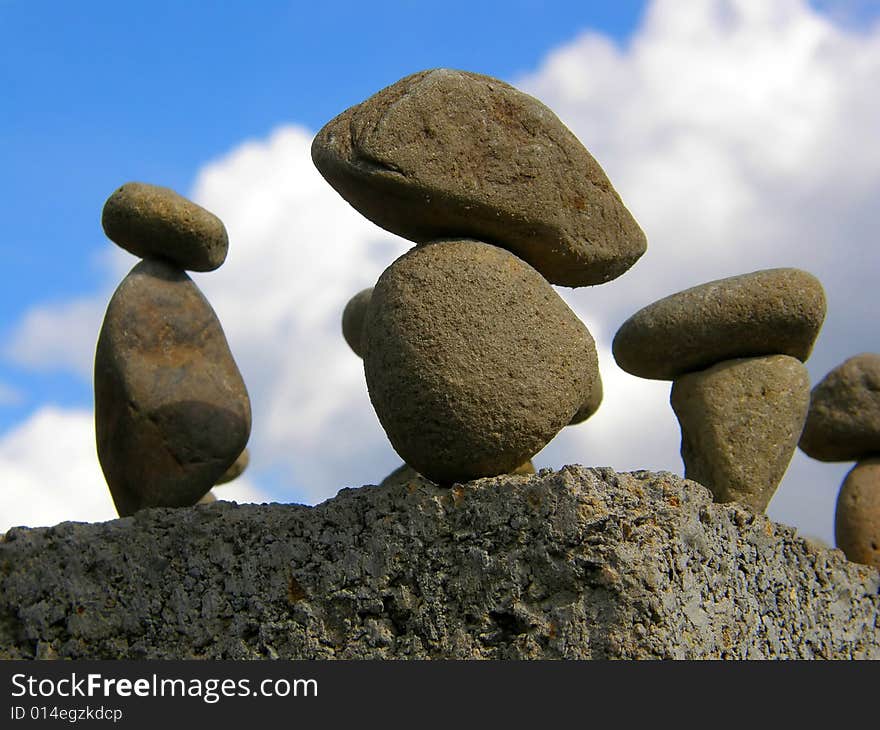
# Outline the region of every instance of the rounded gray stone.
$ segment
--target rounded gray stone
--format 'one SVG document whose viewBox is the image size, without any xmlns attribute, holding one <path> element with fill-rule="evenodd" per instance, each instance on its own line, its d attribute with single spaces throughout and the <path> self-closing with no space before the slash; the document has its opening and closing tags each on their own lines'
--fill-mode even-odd
<svg viewBox="0 0 880 730">
<path fill-rule="evenodd" d="M 859 462 L 846 476 L 837 500 L 835 519 L 835 538 L 837 547 L 841 549 L 850 561 L 880 568 L 880 456 Z"/>
<path fill-rule="evenodd" d="M 317 134 L 312 146 L 313 161 L 323 176 L 358 211 L 385 229 L 419 243 L 446 238 L 472 237 L 510 249 L 557 285 L 576 286 L 604 283 L 626 272 L 646 250 L 646 238 L 595 159 L 551 110 L 534 98 L 488 76 L 447 69 L 433 69 L 408 76 L 333 119 Z"/>
<path fill-rule="evenodd" d="M 803 361 L 808 358 L 825 317 L 826 301 L 822 284 L 809 273 L 792 267 L 759 271 L 710 282 L 673 294 L 638 311 L 619 328 L 612 345 L 613 354 L 619 366 L 630 374 L 649 379 L 670 380 L 685 373 L 700 370 L 729 359 L 776 354 L 785 354 Z"/>
<path fill-rule="evenodd" d="M 245 448 L 233 463 L 215 483 L 215 485 L 220 485 L 228 483 L 238 478 L 247 469 L 250 460 L 249 451 Z"/>
<path fill-rule="evenodd" d="M 541 275 L 510 252 L 484 243 L 460 240 L 434 243 L 413 249 L 393 263 L 376 283 L 365 323 L 365 373 L 370 397 L 379 419 L 397 453 L 418 472 L 441 484 L 510 472 L 540 450 L 569 421 L 592 390 L 598 369 L 595 345 L 588 330 Z"/>
<path fill-rule="evenodd" d="M 603 388 L 600 374 L 597 369 L 596 381 L 587 399 L 575 414 L 571 420 L 569 425 L 577 425 L 589 419 L 598 411 L 603 399 Z"/>
<path fill-rule="evenodd" d="M 674 381 L 670 400 L 680 424 L 682 433 L 681 452 L 685 467 L 685 476 L 706 486 L 718 502 L 736 501 L 759 513 L 765 510 L 785 473 L 797 445 L 809 404 L 809 377 L 805 367 L 795 358 L 781 355 L 724 361 L 706 370 L 684 375 Z"/>
<path fill-rule="evenodd" d="M 373 288 L 371 287 L 359 292 L 351 298 L 344 308 L 342 318 L 342 330 L 344 338 L 349 346 L 356 355 L 363 358 L 363 325 L 366 311 L 372 295 Z"/>
<path fill-rule="evenodd" d="M 243 451 L 250 433 L 251 412 L 248 394 L 217 317 L 205 297 L 184 272 L 163 261 L 145 260 L 136 265 L 120 284 L 109 303 L 98 341 L 95 359 L 95 418 L 98 456 L 119 515 L 129 515 L 142 508 L 160 506 L 176 507 L 195 504 L 217 481 Z"/>
<path fill-rule="evenodd" d="M 205 272 L 217 269 L 225 260 L 228 250 L 228 236 L 224 225 L 218 217 L 169 188 L 130 181 L 115 191 L 105 203 L 102 214 L 102 225 L 107 236 L 122 248 L 141 258 L 163 258 L 186 270 Z"/>
<path fill-rule="evenodd" d="M 800 440 L 800 448 L 812 458 L 823 461 L 852 461 L 880 454 L 880 353 L 863 353 L 850 358 L 829 372 L 814 388 L 811 394 L 811 404 L 803 434 Z"/>
</svg>

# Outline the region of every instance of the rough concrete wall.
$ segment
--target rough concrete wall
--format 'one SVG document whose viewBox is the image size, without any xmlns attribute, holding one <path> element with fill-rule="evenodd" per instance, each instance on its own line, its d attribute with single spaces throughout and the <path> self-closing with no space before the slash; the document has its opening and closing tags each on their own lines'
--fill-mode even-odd
<svg viewBox="0 0 880 730">
<path fill-rule="evenodd" d="M 221 502 L 182 509 L 156 509 L 102 524 L 65 523 L 51 528 L 11 530 L 0 545 L 0 657 L 5 658 L 702 658 L 880 658 L 880 573 L 846 561 L 839 551 L 819 548 L 796 537 L 793 530 L 732 506 L 713 504 L 704 487 L 667 473 L 618 474 L 610 470 L 568 467 L 531 476 L 505 476 L 442 489 L 420 480 L 395 485 L 342 490 L 338 496 L 314 508 L 288 505 L 240 506 Z"/>
</svg>

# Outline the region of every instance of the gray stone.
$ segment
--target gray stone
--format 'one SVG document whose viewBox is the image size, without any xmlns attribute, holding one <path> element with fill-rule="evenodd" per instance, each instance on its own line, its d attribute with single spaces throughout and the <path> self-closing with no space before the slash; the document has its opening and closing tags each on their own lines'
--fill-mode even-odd
<svg viewBox="0 0 880 730">
<path fill-rule="evenodd" d="M 249 464 L 250 458 L 248 449 L 244 449 L 241 453 L 223 475 L 216 481 L 215 485 L 221 485 L 236 480 L 246 470 Z"/>
<path fill-rule="evenodd" d="M 109 304 L 98 341 L 95 359 L 95 413 L 98 456 L 119 514 L 128 515 L 143 507 L 192 505 L 210 489 L 235 460 L 247 443 L 251 422 L 249 397 L 217 317 L 207 300 L 184 272 L 160 260 L 145 260 L 136 265 L 118 287 Z"/>
<path fill-rule="evenodd" d="M 797 445 L 809 404 L 809 376 L 804 366 L 795 358 L 779 355 L 722 362 L 704 371 L 684 375 L 673 383 L 671 403 L 681 425 L 682 437 L 681 453 L 685 466 L 685 475 L 709 488 L 718 502 L 736 501 L 757 512 L 765 510 L 786 471 Z"/>
<path fill-rule="evenodd" d="M 224 262 L 228 251 L 228 236 L 224 225 L 218 217 L 168 188 L 131 181 L 118 189 L 106 200 L 102 215 L 102 225 L 107 236 L 122 248 L 141 258 L 164 258 L 187 270 L 204 272 L 216 269 Z"/>
<path fill-rule="evenodd" d="M 438 68 L 408 76 L 333 119 L 316 135 L 311 153 L 318 170 L 351 205 L 380 226 L 416 242 L 462 237 L 484 240 L 510 249 L 557 285 L 578 286 L 606 282 L 626 272 L 646 250 L 646 238 L 596 161 L 557 116 L 539 101 L 498 80 L 473 73 Z"/>
<path fill-rule="evenodd" d="M 366 311 L 372 295 L 373 288 L 371 287 L 359 292 L 349 300 L 343 311 L 342 322 L 342 330 L 344 338 L 351 349 L 359 357 L 363 357 L 363 325 Z"/>
<path fill-rule="evenodd" d="M 835 520 L 835 537 L 837 545 L 851 561 L 880 568 L 880 456 L 859 462 L 846 476 L 837 500 Z"/>
<path fill-rule="evenodd" d="M 592 389 L 587 399 L 575 414 L 571 420 L 569 425 L 576 425 L 585 421 L 592 417 L 598 410 L 603 399 L 603 388 L 600 374 L 597 369 L 597 376 Z"/>
<path fill-rule="evenodd" d="M 823 461 L 853 461 L 880 454 L 880 354 L 864 353 L 850 358 L 827 374 L 814 388 L 811 394 L 811 403 L 805 427 L 799 445 L 804 452 L 813 458 Z"/>
<path fill-rule="evenodd" d="M 420 483 L 433 484 L 435 483 L 420 474 L 409 465 L 403 464 L 392 472 L 380 482 L 380 486 L 385 487 L 401 484 Z M 529 460 L 510 472 L 510 475 L 530 475 L 536 473 L 533 463 Z"/>
<path fill-rule="evenodd" d="M 75 659 L 445 659 L 681 659 L 880 658 L 880 572 L 846 561 L 841 551 L 822 549 L 797 537 L 794 530 L 732 505 L 715 505 L 704 487 L 671 474 L 568 467 L 535 475 L 491 478 L 447 489 L 425 483 L 344 490 L 319 506 L 214 504 L 175 510 L 145 510 L 133 517 L 99 524 L 66 523 L 48 528 L 11 530 L 0 543 L 0 659 L 25 659 L 46 656 Z"/>
<path fill-rule="evenodd" d="M 594 343 L 588 330 L 542 276 L 525 262 L 501 248 L 478 242 L 461 240 L 435 243 L 413 249 L 392 264 L 375 285 L 365 324 L 365 374 L 371 401 L 393 447 L 406 463 L 438 484 L 509 472 L 533 456 L 567 424 L 591 391 L 599 368 Z"/>
<path fill-rule="evenodd" d="M 806 361 L 825 318 L 826 302 L 823 288 L 816 278 L 804 271 L 789 268 L 765 270 L 710 282 L 666 297 L 638 311 L 621 326 L 614 339 L 612 347 L 615 360 L 623 370 L 643 378 L 670 380 L 684 373 L 700 370 L 725 360 L 763 355 L 784 354 Z"/>
</svg>

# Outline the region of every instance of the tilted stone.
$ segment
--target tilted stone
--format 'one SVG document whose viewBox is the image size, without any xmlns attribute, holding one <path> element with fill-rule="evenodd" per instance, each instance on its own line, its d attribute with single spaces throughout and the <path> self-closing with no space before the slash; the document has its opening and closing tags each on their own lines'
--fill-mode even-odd
<svg viewBox="0 0 880 730">
<path fill-rule="evenodd" d="M 837 500 L 835 519 L 835 538 L 837 546 L 843 551 L 849 560 L 880 568 L 880 456 L 859 462 L 846 476 Z"/>
<path fill-rule="evenodd" d="M 765 510 L 786 471 L 797 445 L 809 403 L 809 377 L 805 367 L 797 359 L 787 356 L 774 356 L 732 360 L 718 364 L 704 371 L 687 374 L 673 382 L 671 404 L 680 422 L 682 435 L 681 452 L 685 467 L 685 476 L 706 486 L 718 502 L 738 502 L 759 513 Z"/>
<path fill-rule="evenodd" d="M 333 119 L 316 135 L 311 153 L 318 170 L 350 204 L 381 227 L 419 243 L 446 238 L 475 238 L 508 248 L 558 285 L 577 286 L 604 283 L 626 272 L 646 250 L 646 238 L 597 162 L 557 116 L 539 101 L 494 78 L 457 70 L 435 69 L 408 76 Z"/>
<path fill-rule="evenodd" d="M 776 354 L 785 354 L 803 361 L 808 358 L 825 317 L 826 301 L 822 285 L 813 275 L 799 269 L 782 268 L 765 270 L 709 282 L 666 297 L 638 311 L 621 326 L 614 339 L 612 347 L 615 360 L 623 370 L 643 378 L 670 380 L 684 373 L 696 371 L 729 359 Z"/>
<path fill-rule="evenodd" d="M 366 309 L 370 301 L 373 289 L 370 287 L 359 292 L 350 299 L 343 310 L 342 323 L 342 330 L 344 338 L 349 346 L 356 355 L 363 358 L 363 326 Z"/>
<path fill-rule="evenodd" d="M 850 358 L 827 374 L 814 388 L 811 394 L 811 403 L 804 431 L 800 440 L 800 448 L 811 457 L 823 461 L 851 461 L 880 454 L 880 353 L 863 353 Z"/>
<path fill-rule="evenodd" d="M 216 481 L 215 485 L 220 485 L 228 483 L 238 478 L 248 467 L 250 459 L 248 449 L 244 449 L 241 453 L 223 475 Z"/>
<path fill-rule="evenodd" d="M 98 341 L 95 360 L 95 410 L 98 456 L 119 514 L 128 515 L 144 507 L 192 505 L 199 500 L 226 471 L 246 446 L 250 430 L 251 412 L 248 394 L 217 317 L 207 300 L 184 272 L 162 261 L 146 260 L 135 266 L 118 287 L 109 304 Z"/>
<path fill-rule="evenodd" d="M 365 324 L 365 373 L 371 401 L 392 445 L 405 462 L 435 482 L 444 483 L 510 472 L 540 450 L 572 417 L 591 392 L 599 369 L 594 342 L 586 327 L 538 272 L 506 250 L 474 241 L 448 241 L 415 248 L 394 262 L 382 275 L 374 289 Z"/>
<path fill-rule="evenodd" d="M 103 207 L 102 224 L 106 235 L 119 246 L 140 258 L 164 258 L 187 270 L 204 272 L 216 269 L 225 261 L 228 250 L 228 236 L 224 225 L 218 217 L 168 188 L 137 182 L 130 182 L 117 189 L 108 199 Z"/>
</svg>

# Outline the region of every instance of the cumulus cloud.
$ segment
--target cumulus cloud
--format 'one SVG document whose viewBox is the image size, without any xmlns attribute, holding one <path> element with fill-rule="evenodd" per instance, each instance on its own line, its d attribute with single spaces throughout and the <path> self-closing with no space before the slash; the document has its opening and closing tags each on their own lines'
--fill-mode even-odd
<svg viewBox="0 0 880 730">
<path fill-rule="evenodd" d="M 880 104 L 875 90 L 880 71 L 880 28 L 856 33 L 836 26 L 799 0 L 762 3 L 746 0 L 654 1 L 639 29 L 624 47 L 589 31 L 551 53 L 532 74 L 512 81 L 555 110 L 595 155 L 648 235 L 649 251 L 631 271 L 609 285 L 560 292 L 590 326 L 598 343 L 606 396 L 600 412 L 587 423 L 567 429 L 536 458 L 537 466 L 573 463 L 681 471 L 678 428 L 668 403 L 669 384 L 639 380 L 619 371 L 609 354 L 613 333 L 630 313 L 659 297 L 707 280 L 773 266 L 796 266 L 816 273 L 827 287 L 830 314 L 809 365 L 814 380 L 856 351 L 879 351 L 872 292 L 879 265 L 877 197 L 880 192 Z M 398 464 L 369 405 L 360 361 L 348 350 L 340 334 L 340 315 L 349 296 L 369 285 L 409 244 L 376 228 L 348 207 L 314 170 L 308 154 L 312 131 L 287 125 L 265 139 L 247 142 L 203 168 L 190 195 L 224 219 L 230 234 L 230 255 L 221 270 L 193 276 L 217 309 L 255 403 L 251 475 L 277 499 L 312 502 L 331 496 L 340 487 L 377 481 Z M 61 362 L 88 373 L 99 313 L 106 306 L 106 292 L 92 300 L 31 312 L 11 346 L 21 363 Z M 817 464 L 798 454 L 771 508 L 771 516 L 830 541 L 835 494 L 845 467 Z M 111 256 L 117 270 L 132 263 L 120 252 Z"/>
</svg>

